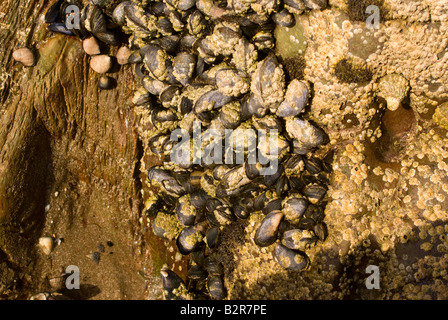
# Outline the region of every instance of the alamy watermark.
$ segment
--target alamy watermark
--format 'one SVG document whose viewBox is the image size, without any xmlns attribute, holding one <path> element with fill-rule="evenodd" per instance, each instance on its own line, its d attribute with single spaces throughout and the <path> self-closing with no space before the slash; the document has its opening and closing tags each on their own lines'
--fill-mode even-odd
<svg viewBox="0 0 448 320">
<path fill-rule="evenodd" d="M 366 23 L 366 27 L 369 29 L 379 29 L 380 27 L 380 10 L 378 6 L 374 5 L 369 5 L 366 9 L 366 13 L 371 15 L 367 18 Z"/>
<path fill-rule="evenodd" d="M 67 289 L 70 290 L 76 289 L 80 289 L 80 272 L 78 267 L 74 265 L 71 265 L 66 268 L 65 273 L 67 275 L 65 283 Z"/>
<path fill-rule="evenodd" d="M 80 10 L 78 6 L 74 5 L 68 5 L 65 11 L 66 16 L 66 20 L 65 24 L 67 29 L 70 30 L 77 29 L 78 31 L 81 27 L 80 26 Z"/>
<path fill-rule="evenodd" d="M 370 274 L 366 279 L 365 284 L 367 289 L 371 290 L 372 289 L 380 289 L 380 274 L 379 267 L 375 265 L 369 265 L 366 269 L 366 274 Z"/>
</svg>

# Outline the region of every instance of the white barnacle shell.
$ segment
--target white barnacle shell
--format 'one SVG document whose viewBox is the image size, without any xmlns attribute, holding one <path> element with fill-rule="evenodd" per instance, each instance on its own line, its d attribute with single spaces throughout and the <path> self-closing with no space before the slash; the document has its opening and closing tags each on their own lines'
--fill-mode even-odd
<svg viewBox="0 0 448 320">
<path fill-rule="evenodd" d="M 38 246 L 45 255 L 50 255 L 54 247 L 54 241 L 52 237 L 43 237 L 39 238 Z"/>
<path fill-rule="evenodd" d="M 381 78 L 378 85 L 378 95 L 386 100 L 388 110 L 394 111 L 398 109 L 403 99 L 407 96 L 409 89 L 409 81 L 402 76 L 398 74 L 390 74 Z"/>
<path fill-rule="evenodd" d="M 106 73 L 111 69 L 112 65 L 112 59 L 110 56 L 106 55 L 97 55 L 92 57 L 90 63 L 90 67 L 96 72 L 102 74 L 102 73 Z"/>
<path fill-rule="evenodd" d="M 18 62 L 27 67 L 31 67 L 35 65 L 36 61 L 36 59 L 34 54 L 31 49 L 25 48 L 21 48 L 16 50 L 13 52 L 13 59 Z"/>
</svg>

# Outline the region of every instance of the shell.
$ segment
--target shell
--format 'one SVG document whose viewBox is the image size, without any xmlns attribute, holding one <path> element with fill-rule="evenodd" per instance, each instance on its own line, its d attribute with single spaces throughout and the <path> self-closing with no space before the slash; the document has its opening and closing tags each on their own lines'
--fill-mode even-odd
<svg viewBox="0 0 448 320">
<path fill-rule="evenodd" d="M 187 255 L 194 251 L 198 249 L 203 240 L 202 229 L 200 226 L 194 226 L 190 227 L 187 227 L 182 230 L 179 235 L 176 242 L 178 248 L 180 253 L 184 255 Z"/>
<path fill-rule="evenodd" d="M 209 256 L 205 259 L 204 264 L 204 266 L 209 275 L 214 276 L 220 276 L 224 275 L 224 267 L 222 263 L 218 262 L 214 256 Z"/>
<path fill-rule="evenodd" d="M 219 114 L 218 119 L 226 129 L 235 129 L 241 123 L 241 119 L 240 115 L 241 105 L 239 101 L 232 101 L 222 107 Z"/>
<path fill-rule="evenodd" d="M 152 223 L 152 228 L 155 235 L 159 237 L 164 239 L 171 240 L 175 239 L 178 235 L 181 227 L 178 221 L 175 216 L 166 213 L 161 211 L 162 212 L 158 212 L 156 217 Z"/>
<path fill-rule="evenodd" d="M 303 191 L 303 193 L 308 199 L 311 203 L 315 204 L 322 200 L 325 195 L 327 191 L 326 187 L 320 184 L 316 183 L 312 183 L 312 184 L 307 185 Z"/>
<path fill-rule="evenodd" d="M 188 278 L 194 280 L 204 280 L 206 279 L 208 274 L 207 273 L 202 267 L 196 264 L 194 264 L 188 269 L 187 276 Z"/>
<path fill-rule="evenodd" d="M 85 53 L 92 56 L 96 55 L 99 55 L 101 52 L 98 42 L 95 37 L 92 37 L 85 39 L 82 43 L 84 51 L 87 52 Z"/>
<path fill-rule="evenodd" d="M 324 144 L 328 141 L 328 137 L 323 130 L 313 125 L 308 121 L 297 118 L 286 118 L 286 130 L 289 136 L 293 139 L 294 149 L 294 154 L 306 154 L 314 148 L 320 145 Z"/>
<path fill-rule="evenodd" d="M 153 95 L 158 96 L 159 96 L 161 92 L 165 90 L 169 85 L 159 80 L 153 79 L 152 77 L 146 76 L 145 76 L 142 81 L 143 86 L 147 91 Z"/>
<path fill-rule="evenodd" d="M 222 179 L 217 188 L 216 192 L 217 196 L 221 198 L 227 196 L 233 196 L 239 194 L 251 181 L 245 174 L 245 169 L 243 165 L 239 165 L 241 166 L 236 167 L 228 172 Z"/>
<path fill-rule="evenodd" d="M 191 80 L 194 74 L 196 66 L 196 58 L 194 55 L 187 53 L 180 53 L 173 59 L 173 76 L 184 86 L 188 84 Z"/>
<path fill-rule="evenodd" d="M 259 227 L 256 232 L 254 240 L 257 245 L 261 247 L 265 247 L 271 245 L 277 240 L 278 228 L 284 216 L 284 214 L 280 211 L 273 211 L 267 215 L 262 221 Z"/>
<path fill-rule="evenodd" d="M 12 55 L 14 60 L 18 62 L 27 67 L 31 67 L 35 66 L 36 62 L 36 58 L 33 52 L 33 51 L 28 48 L 21 48 L 16 50 L 15 50 Z"/>
<path fill-rule="evenodd" d="M 162 281 L 163 290 L 164 298 L 167 300 L 175 300 L 184 299 L 189 298 L 182 295 L 185 290 L 186 291 L 185 285 L 182 279 L 174 272 L 170 270 L 165 266 L 161 269 L 160 274 Z"/>
<path fill-rule="evenodd" d="M 111 57 L 107 55 L 97 55 L 92 57 L 90 62 L 90 66 L 92 70 L 100 74 L 107 73 L 112 67 L 113 62 Z"/>
<path fill-rule="evenodd" d="M 304 109 L 308 102 L 309 98 L 309 94 L 310 90 L 309 85 L 306 81 L 300 81 L 296 79 L 291 81 L 287 88 L 285 95 L 285 98 L 278 108 L 276 114 L 280 117 L 293 117 L 299 115 Z"/>
<path fill-rule="evenodd" d="M 219 245 L 220 241 L 220 229 L 217 227 L 213 227 L 208 230 L 206 234 L 206 242 L 208 247 L 212 249 L 216 248 Z"/>
<path fill-rule="evenodd" d="M 293 195 L 283 200 L 282 204 L 284 215 L 285 213 L 285 219 L 293 223 L 297 223 L 303 216 L 308 206 L 308 201 L 304 198 L 299 195 Z"/>
<path fill-rule="evenodd" d="M 222 278 L 219 276 L 209 276 L 207 280 L 207 288 L 210 295 L 213 299 L 220 300 L 224 299 L 226 295 L 226 292 Z"/>
<path fill-rule="evenodd" d="M 54 246 L 54 239 L 51 237 L 42 237 L 40 238 L 38 243 L 41 250 L 45 255 L 50 255 L 53 250 Z"/>
<path fill-rule="evenodd" d="M 273 14 L 272 18 L 273 20 L 276 24 L 277 25 L 281 27 L 292 27 L 294 26 L 296 21 L 295 20 L 294 15 L 290 13 L 287 9 L 283 9 L 283 10 L 274 14 Z"/>
<path fill-rule="evenodd" d="M 259 50 L 266 50 L 274 48 L 275 44 L 275 40 L 273 35 L 272 32 L 271 32 L 264 30 L 260 30 L 262 31 L 257 32 L 252 39 L 252 43 L 254 43 Z"/>
<path fill-rule="evenodd" d="M 189 17 L 188 19 L 187 26 L 190 34 L 194 36 L 199 37 L 203 35 L 208 25 L 207 21 L 206 21 L 204 16 L 199 10 L 195 10 Z"/>
<path fill-rule="evenodd" d="M 274 251 L 274 255 L 275 259 L 284 269 L 294 271 L 299 271 L 305 269 L 309 264 L 309 259 L 306 254 L 300 251 L 292 250 L 278 243 L 277 243 Z"/>
<path fill-rule="evenodd" d="M 115 84 L 115 80 L 112 78 L 108 76 L 101 76 L 98 80 L 98 87 L 103 90 L 109 90 L 113 88 Z"/>
<path fill-rule="evenodd" d="M 157 79 L 161 81 L 165 81 L 169 79 L 169 75 L 172 70 L 172 63 L 171 58 L 166 52 L 163 48 L 158 45 L 152 44 L 147 45 L 140 50 L 141 55 L 146 66 L 155 79 Z"/>
<path fill-rule="evenodd" d="M 232 96 L 236 97 L 247 93 L 250 87 L 248 75 L 243 72 L 238 70 L 232 69 L 221 69 L 216 72 L 215 77 L 217 87 L 219 91 L 223 94 L 227 96 Z"/>
<path fill-rule="evenodd" d="M 319 239 L 321 241 L 325 241 L 326 238 L 328 234 L 328 230 L 326 224 L 322 222 L 320 223 L 318 223 L 315 225 L 313 230 L 316 235 Z"/>
<path fill-rule="evenodd" d="M 150 102 L 151 98 L 151 96 L 148 91 L 144 88 L 139 88 L 134 94 L 134 96 L 132 100 L 132 103 L 136 106 L 141 106 L 146 104 Z"/>
<path fill-rule="evenodd" d="M 297 250 L 304 251 L 308 249 L 313 246 L 317 242 L 317 238 L 311 231 L 307 230 L 296 229 L 292 229 L 285 232 L 282 237 L 282 244 L 288 248 L 292 250 Z"/>
<path fill-rule="evenodd" d="M 194 225 L 197 213 L 196 209 L 192 204 L 190 200 L 190 195 L 189 194 L 183 196 L 179 198 L 178 203 L 176 207 L 176 216 L 179 221 L 185 226 L 190 226 Z"/>
<path fill-rule="evenodd" d="M 257 68 L 252 76 L 251 91 L 264 107 L 274 107 L 283 101 L 284 97 L 285 77 L 283 69 L 279 63 L 277 57 L 273 54 L 269 54 L 266 58 L 257 64 Z"/>
<path fill-rule="evenodd" d="M 379 96 L 385 99 L 387 103 L 387 107 L 390 111 L 394 111 L 398 109 L 403 99 L 407 96 L 409 89 L 409 81 L 402 76 L 398 74 L 391 74 L 385 76 L 381 78 L 378 84 L 378 96 Z"/>
</svg>

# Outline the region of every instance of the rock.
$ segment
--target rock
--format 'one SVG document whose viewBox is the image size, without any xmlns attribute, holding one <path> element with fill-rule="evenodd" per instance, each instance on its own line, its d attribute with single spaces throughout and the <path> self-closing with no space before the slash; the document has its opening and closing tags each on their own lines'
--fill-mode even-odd
<svg viewBox="0 0 448 320">
<path fill-rule="evenodd" d="M 118 50 L 116 56 L 118 64 L 123 65 L 130 63 L 128 62 L 130 55 L 131 57 L 132 52 L 128 47 L 124 46 Z"/>
<path fill-rule="evenodd" d="M 94 55 L 99 55 L 101 52 L 100 47 L 96 38 L 92 37 L 83 40 L 83 48 L 85 52 L 89 55 L 93 56 Z"/>
<path fill-rule="evenodd" d="M 41 250 L 45 255 L 50 255 L 54 247 L 54 239 L 50 237 L 43 237 L 39 238 L 39 243 L 38 243 Z"/>
<path fill-rule="evenodd" d="M 36 59 L 34 54 L 31 49 L 25 48 L 21 48 L 16 50 L 13 52 L 13 59 L 25 66 L 28 67 L 32 67 L 36 64 Z"/>
</svg>

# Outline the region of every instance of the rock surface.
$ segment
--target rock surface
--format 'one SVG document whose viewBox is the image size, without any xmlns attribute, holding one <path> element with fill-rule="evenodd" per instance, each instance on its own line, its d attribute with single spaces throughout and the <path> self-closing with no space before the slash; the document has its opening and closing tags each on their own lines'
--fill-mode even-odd
<svg viewBox="0 0 448 320">
<path fill-rule="evenodd" d="M 230 299 L 447 299 L 448 227 L 447 131 L 431 119 L 437 107 L 448 100 L 448 52 L 448 5 L 445 0 L 402 1 L 394 0 L 374 1 L 381 9 L 380 29 L 366 29 L 363 12 L 367 1 L 330 0 L 328 9 L 296 16 L 297 25 L 293 28 L 276 28 L 277 52 L 285 59 L 286 77 L 303 79 L 312 84 L 312 98 L 306 114 L 329 133 L 330 143 L 319 151 L 322 155 L 333 154 L 333 168 L 325 220 L 328 225 L 328 238 L 323 244 L 309 251 L 310 269 L 299 273 L 286 272 L 271 258 L 275 245 L 259 249 L 252 240 L 263 215 L 255 214 L 247 221 L 233 222 L 234 232 L 222 240 L 219 250 L 225 269 L 225 282 Z M 7 0 L 0 3 L 0 37 L 5 44 L 0 51 L 0 298 L 25 298 L 48 289 L 47 279 L 56 271 L 69 265 L 77 265 L 81 273 L 81 291 L 71 292 L 73 299 L 120 299 L 159 298 L 161 286 L 157 273 L 166 261 L 175 271 L 185 271 L 184 261 L 174 254 L 174 244 L 154 239 L 142 209 L 149 193 L 143 187 L 145 169 L 159 160 L 148 151 L 147 138 L 150 127 L 147 111 L 130 106 L 135 80 L 129 65 L 112 74 L 118 85 L 114 90 L 100 91 L 97 87 L 98 76 L 91 70 L 80 40 L 48 34 L 41 18 L 49 4 L 43 1 Z M 389 74 L 400 74 L 409 81 L 409 95 L 394 112 L 386 109 L 386 101 L 377 95 L 378 80 Z M 12 50 L 17 47 L 30 47 L 39 50 L 39 59 L 33 69 L 13 64 Z M 368 290 L 365 285 L 367 265 L 378 265 L 381 272 L 381 290 Z M 48 259 L 38 251 L 38 238 L 48 236 L 60 240 Z M 106 246 L 97 264 L 88 257 L 109 241 L 114 246 Z"/>
</svg>

